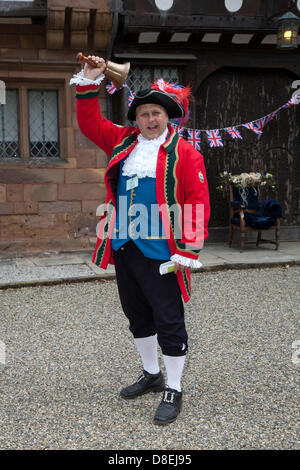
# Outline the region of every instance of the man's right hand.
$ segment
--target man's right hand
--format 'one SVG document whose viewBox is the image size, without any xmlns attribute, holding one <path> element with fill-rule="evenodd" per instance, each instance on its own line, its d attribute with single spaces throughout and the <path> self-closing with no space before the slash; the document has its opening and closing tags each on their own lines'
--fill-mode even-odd
<svg viewBox="0 0 300 470">
<path fill-rule="evenodd" d="M 84 77 L 89 79 L 92 80 L 96 80 L 100 74 L 101 75 L 103 73 L 106 67 L 106 64 L 104 59 L 97 56 L 88 56 L 88 58 L 89 58 L 96 62 L 101 64 L 101 66 L 99 67 L 95 67 L 88 65 L 90 64 L 85 64 L 84 69 Z"/>
</svg>

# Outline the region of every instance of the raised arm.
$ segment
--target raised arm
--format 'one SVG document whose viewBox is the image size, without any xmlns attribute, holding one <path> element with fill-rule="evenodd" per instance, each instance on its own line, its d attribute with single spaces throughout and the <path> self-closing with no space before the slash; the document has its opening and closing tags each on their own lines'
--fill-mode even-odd
<svg viewBox="0 0 300 470">
<path fill-rule="evenodd" d="M 121 128 L 102 116 L 99 105 L 98 97 L 100 90 L 100 82 L 104 77 L 103 72 L 106 66 L 104 59 L 97 56 L 87 56 L 97 63 L 102 64 L 102 66 L 94 67 L 86 63 L 83 70 L 83 74 L 76 80 L 76 77 L 73 81 L 76 85 L 77 111 L 77 117 L 79 128 L 84 135 L 102 149 L 110 156 L 113 149 L 120 139 L 120 134 L 122 134 L 122 128 Z"/>
</svg>

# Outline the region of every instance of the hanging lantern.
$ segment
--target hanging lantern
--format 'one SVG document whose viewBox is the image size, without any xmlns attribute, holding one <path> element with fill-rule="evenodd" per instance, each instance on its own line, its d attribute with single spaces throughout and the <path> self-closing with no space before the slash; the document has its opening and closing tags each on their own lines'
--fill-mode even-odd
<svg viewBox="0 0 300 470">
<path fill-rule="evenodd" d="M 284 13 L 284 15 L 277 19 L 279 25 L 277 43 L 277 47 L 281 49 L 289 48 L 289 49 L 298 47 L 298 35 L 300 20 L 300 18 L 290 12 Z"/>
</svg>

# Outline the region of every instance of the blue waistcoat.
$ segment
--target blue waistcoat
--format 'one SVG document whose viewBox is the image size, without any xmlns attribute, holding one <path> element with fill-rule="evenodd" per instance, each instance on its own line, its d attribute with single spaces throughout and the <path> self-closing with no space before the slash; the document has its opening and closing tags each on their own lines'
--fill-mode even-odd
<svg viewBox="0 0 300 470">
<path fill-rule="evenodd" d="M 127 190 L 127 181 L 133 178 L 122 175 L 124 161 L 121 162 L 117 188 L 117 198 L 116 203 L 117 207 L 116 216 L 116 220 L 112 242 L 112 249 L 117 250 L 128 241 L 131 239 L 147 258 L 165 260 L 169 260 L 171 255 L 168 244 L 159 214 L 156 196 L 156 179 L 149 177 L 138 178 L 138 185 L 132 189 Z"/>
</svg>

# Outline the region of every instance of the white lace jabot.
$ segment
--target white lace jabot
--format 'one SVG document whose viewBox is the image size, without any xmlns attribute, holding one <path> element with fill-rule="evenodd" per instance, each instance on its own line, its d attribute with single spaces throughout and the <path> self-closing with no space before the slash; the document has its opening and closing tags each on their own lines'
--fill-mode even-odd
<svg viewBox="0 0 300 470">
<path fill-rule="evenodd" d="M 137 175 L 139 178 L 148 177 L 156 178 L 156 168 L 158 153 L 160 146 L 165 142 L 168 131 L 168 127 L 159 137 L 155 139 L 149 140 L 143 137 L 140 133 L 138 137 L 138 142 L 136 146 L 125 161 L 122 172 L 123 176 L 132 176 Z"/>
</svg>

